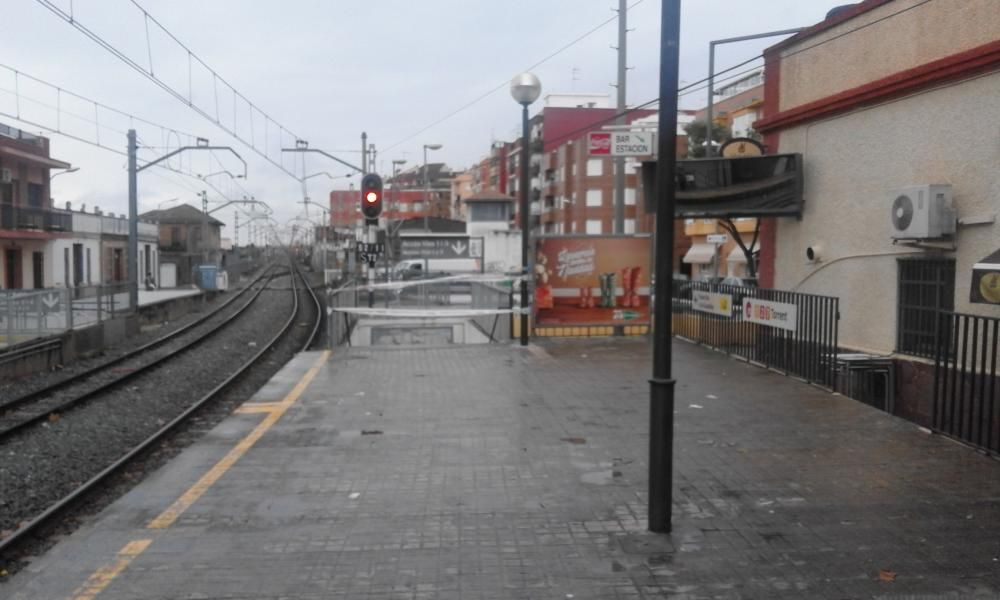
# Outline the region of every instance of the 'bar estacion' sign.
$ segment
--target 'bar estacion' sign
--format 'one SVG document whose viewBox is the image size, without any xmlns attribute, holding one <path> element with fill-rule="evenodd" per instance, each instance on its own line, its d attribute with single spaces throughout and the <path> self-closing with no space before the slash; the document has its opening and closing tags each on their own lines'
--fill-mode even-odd
<svg viewBox="0 0 1000 600">
<path fill-rule="evenodd" d="M 640 133 L 636 132 L 590 132 L 588 139 L 589 154 L 593 156 L 648 156 L 653 154 L 654 133 L 648 132 Z"/>
</svg>

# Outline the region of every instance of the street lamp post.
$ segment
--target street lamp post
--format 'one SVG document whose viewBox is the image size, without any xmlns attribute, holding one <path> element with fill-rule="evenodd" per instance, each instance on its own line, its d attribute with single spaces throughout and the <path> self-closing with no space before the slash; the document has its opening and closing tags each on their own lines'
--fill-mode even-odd
<svg viewBox="0 0 1000 600">
<path fill-rule="evenodd" d="M 662 0 L 661 11 L 658 136 L 656 175 L 655 273 L 656 293 L 653 309 L 653 372 L 650 381 L 650 405 L 648 481 L 648 530 L 658 533 L 669 533 L 671 529 L 675 381 L 672 377 L 672 283 L 675 206 L 675 182 L 678 67 L 681 4 L 680 0 Z"/>
<path fill-rule="evenodd" d="M 81 169 L 78 167 L 72 167 L 62 171 L 54 174 L 50 176 L 50 182 L 56 177 L 60 175 L 64 175 L 64 174 L 77 172 Z"/>
<path fill-rule="evenodd" d="M 424 216 L 424 229 L 429 232 L 429 224 L 428 215 L 430 204 L 430 187 L 427 157 L 427 150 L 438 150 L 442 148 L 442 144 L 425 144 L 423 147 L 423 173 L 425 197 Z"/>
<path fill-rule="evenodd" d="M 529 129 L 528 108 L 541 94 L 541 85 L 539 79 L 531 73 L 524 73 L 515 77 L 511 83 L 511 94 L 515 101 L 522 105 L 522 136 L 519 186 L 520 190 L 520 211 L 522 264 L 520 334 L 520 345 L 525 347 L 528 343 L 528 312 L 529 302 L 528 298 L 530 209 L 528 192 L 529 182 Z"/>
<path fill-rule="evenodd" d="M 392 175 L 390 193 L 390 210 L 386 220 L 386 231 L 387 245 L 386 250 L 389 257 L 388 263 L 394 262 L 393 249 L 393 232 L 391 228 L 391 218 L 394 213 L 397 220 L 401 221 L 399 217 L 398 200 L 395 193 L 398 183 L 396 179 L 399 172 L 399 168 L 407 162 L 406 159 L 394 159 L 392 162 Z M 391 272 L 387 267 L 387 282 Z M 398 233 L 399 224 L 396 229 Z"/>
</svg>

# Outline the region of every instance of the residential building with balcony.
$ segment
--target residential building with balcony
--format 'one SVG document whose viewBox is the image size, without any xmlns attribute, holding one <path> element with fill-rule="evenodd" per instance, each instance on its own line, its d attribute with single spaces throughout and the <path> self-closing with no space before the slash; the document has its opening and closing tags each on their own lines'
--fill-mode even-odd
<svg viewBox="0 0 1000 600">
<path fill-rule="evenodd" d="M 529 123 L 531 134 L 529 149 L 530 198 L 533 231 L 542 234 L 609 234 L 613 232 L 614 204 L 614 159 L 607 157 L 590 157 L 587 145 L 588 133 L 602 131 L 605 125 L 613 124 L 616 109 L 602 107 L 608 105 L 607 94 L 602 102 L 600 94 L 561 94 L 546 96 L 546 106 Z M 646 213 L 639 199 L 640 179 L 636 171 L 639 163 L 629 158 L 626 163 L 624 234 L 650 232 L 653 222 Z M 520 141 L 511 144 L 508 169 L 510 193 L 516 198 L 521 164 Z M 657 114 L 650 110 L 637 110 L 626 116 L 627 123 Z"/>
<path fill-rule="evenodd" d="M 764 71 L 757 71 L 718 88 L 715 93 L 718 99 L 713 102 L 713 121 L 726 127 L 729 137 L 746 137 L 755 138 L 759 137 L 752 124 L 763 115 L 764 93 Z M 694 116 L 694 120 L 703 121 L 707 118 L 707 106 L 697 111 Z"/>
<path fill-rule="evenodd" d="M 47 278 L 53 286 L 70 288 L 106 284 L 124 283 L 129 280 L 127 260 L 129 225 L 127 215 L 105 214 L 95 206 L 92 213 L 86 212 L 86 204 L 81 204 L 78 210 L 73 210 L 72 204 L 66 203 L 66 212 L 72 220 L 72 233 L 50 242 L 52 259 Z M 138 249 L 139 281 L 141 286 L 147 274 L 152 275 L 154 282 L 158 282 L 159 257 L 157 225 L 150 223 L 138 222 Z"/>
<path fill-rule="evenodd" d="M 0 250 L 0 289 L 46 288 L 54 284 L 51 276 L 53 260 L 50 244 L 53 240 L 67 236 L 72 229 L 71 216 L 66 212 L 53 209 L 49 191 L 50 169 L 68 169 L 71 164 L 49 157 L 49 140 L 0 123 Z"/>
</svg>

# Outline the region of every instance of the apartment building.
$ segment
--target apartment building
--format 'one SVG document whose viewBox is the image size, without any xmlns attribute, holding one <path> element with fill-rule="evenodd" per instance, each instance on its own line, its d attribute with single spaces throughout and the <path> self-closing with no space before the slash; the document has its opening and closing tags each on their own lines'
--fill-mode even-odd
<svg viewBox="0 0 1000 600">
<path fill-rule="evenodd" d="M 49 189 L 52 169 L 68 169 L 69 163 L 52 158 L 49 152 L 49 140 L 0 123 L 0 245 L 2 257 L 0 261 L 0 289 L 44 288 L 53 286 L 51 274 L 54 259 L 51 246 L 51 241 L 67 236 L 72 229 L 72 219 L 66 212 L 53 209 Z"/>
</svg>

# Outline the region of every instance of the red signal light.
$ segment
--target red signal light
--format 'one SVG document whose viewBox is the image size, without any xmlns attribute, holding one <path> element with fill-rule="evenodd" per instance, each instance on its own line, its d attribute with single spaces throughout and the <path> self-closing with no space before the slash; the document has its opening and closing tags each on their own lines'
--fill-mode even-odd
<svg viewBox="0 0 1000 600">
<path fill-rule="evenodd" d="M 381 178 L 377 174 L 369 173 L 364 176 L 361 182 L 362 206 L 362 212 L 366 219 L 377 219 L 382 211 L 382 198 L 383 184 Z"/>
</svg>

